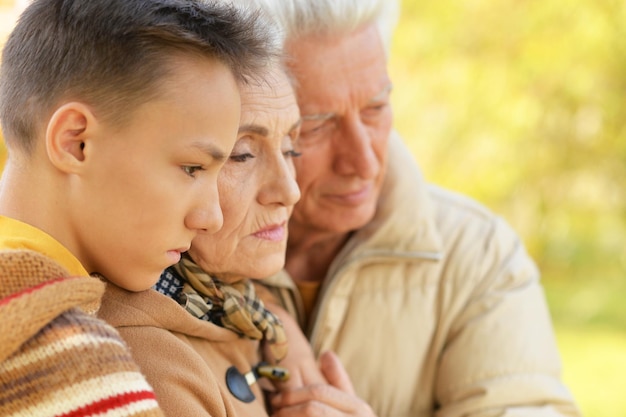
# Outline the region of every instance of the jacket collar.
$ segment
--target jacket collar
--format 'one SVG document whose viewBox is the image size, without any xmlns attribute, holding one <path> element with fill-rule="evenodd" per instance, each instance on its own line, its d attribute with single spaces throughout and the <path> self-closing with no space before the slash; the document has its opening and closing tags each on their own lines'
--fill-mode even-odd
<svg viewBox="0 0 626 417">
<path fill-rule="evenodd" d="M 204 320 L 200 320 L 193 316 L 174 300 L 152 289 L 138 292 L 132 292 L 119 287 L 109 282 L 106 286 L 98 316 L 116 328 L 127 327 L 153 327 L 163 329 L 171 332 L 204 339 L 216 342 L 229 342 L 239 339 L 239 335 L 234 332 Z"/>
</svg>

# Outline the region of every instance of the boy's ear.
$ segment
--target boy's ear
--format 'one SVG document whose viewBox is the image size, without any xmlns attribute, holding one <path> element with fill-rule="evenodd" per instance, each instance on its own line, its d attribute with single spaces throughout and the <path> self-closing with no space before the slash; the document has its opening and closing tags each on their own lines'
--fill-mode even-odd
<svg viewBox="0 0 626 417">
<path fill-rule="evenodd" d="M 63 172 L 73 173 L 80 169 L 85 159 L 85 148 L 89 140 L 92 136 L 98 124 L 94 114 L 88 106 L 82 103 L 76 102 L 71 102 L 63 105 L 54 112 L 47 125 L 45 140 L 48 157 L 53 165 Z"/>
</svg>

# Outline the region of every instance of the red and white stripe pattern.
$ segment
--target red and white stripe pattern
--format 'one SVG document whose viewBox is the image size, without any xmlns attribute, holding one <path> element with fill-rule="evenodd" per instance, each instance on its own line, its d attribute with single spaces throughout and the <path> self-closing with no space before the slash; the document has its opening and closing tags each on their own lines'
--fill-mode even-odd
<svg viewBox="0 0 626 417">
<path fill-rule="evenodd" d="M 8 284 L 0 289 L 0 309 L 0 344 L 4 345 L 0 352 L 0 415 L 13 417 L 24 416 L 77 417 L 95 416 L 102 417 L 122 417 L 133 416 L 142 417 L 163 416 L 152 389 L 138 369 L 124 343 L 115 329 L 104 322 L 78 308 L 70 308 L 60 313 L 55 310 L 60 305 L 67 305 L 70 298 L 73 304 L 78 298 L 85 302 L 101 296 L 101 286 L 91 287 L 95 292 L 84 285 L 94 278 L 69 278 L 55 279 L 20 290 L 9 295 L 5 293 L 15 280 L 4 275 L 7 271 L 4 256 L 0 255 L 0 284 Z M 41 321 L 47 313 L 50 317 L 34 332 L 27 323 Z M 31 266 L 42 267 L 40 263 L 21 262 L 21 266 Z M 7 352 L 8 344 L 16 347 Z M 21 276 L 26 270 L 16 275 Z"/>
</svg>

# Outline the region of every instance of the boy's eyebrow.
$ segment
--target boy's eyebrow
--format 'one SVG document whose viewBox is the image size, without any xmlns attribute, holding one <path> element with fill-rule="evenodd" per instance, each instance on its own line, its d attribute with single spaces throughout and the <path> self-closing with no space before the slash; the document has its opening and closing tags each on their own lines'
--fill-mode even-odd
<svg viewBox="0 0 626 417">
<path fill-rule="evenodd" d="M 227 157 L 227 154 L 213 144 L 200 141 L 198 141 L 191 144 L 189 148 L 195 149 L 207 155 L 211 158 L 219 162 L 226 161 Z"/>
</svg>

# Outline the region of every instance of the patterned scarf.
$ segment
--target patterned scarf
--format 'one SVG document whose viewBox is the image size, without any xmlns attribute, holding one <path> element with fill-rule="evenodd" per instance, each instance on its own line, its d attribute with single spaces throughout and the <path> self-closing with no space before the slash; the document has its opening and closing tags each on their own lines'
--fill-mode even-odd
<svg viewBox="0 0 626 417">
<path fill-rule="evenodd" d="M 266 341 L 276 361 L 283 359 L 287 352 L 287 339 L 282 323 L 275 315 L 265 308 L 264 304 L 257 296 L 253 285 L 249 279 L 230 284 L 224 283 L 212 277 L 202 269 L 185 253 L 178 264 L 173 267 L 179 276 L 185 281 L 179 301 L 184 308 L 194 316 L 200 318 L 208 316 L 210 320 L 247 338 Z"/>
</svg>

